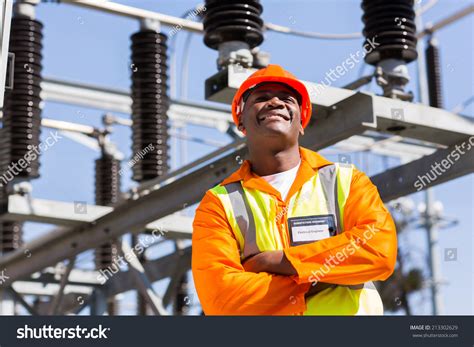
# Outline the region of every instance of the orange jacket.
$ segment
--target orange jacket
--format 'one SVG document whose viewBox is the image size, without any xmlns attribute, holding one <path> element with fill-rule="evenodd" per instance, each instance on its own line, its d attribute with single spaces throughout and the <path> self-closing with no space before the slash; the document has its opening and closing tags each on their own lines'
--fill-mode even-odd
<svg viewBox="0 0 474 347">
<path fill-rule="evenodd" d="M 391 275 L 395 267 L 397 252 L 397 243 L 395 226 L 391 216 L 381 200 L 376 188 L 365 174 L 354 168 L 349 196 L 344 211 L 344 219 L 345 231 L 338 235 L 312 243 L 292 247 L 286 246 L 284 253 L 299 275 L 287 276 L 276 275 L 264 272 L 258 273 L 246 272 L 241 263 L 238 243 L 228 222 L 221 201 L 208 190 L 197 209 L 193 225 L 192 248 L 192 269 L 195 285 L 204 313 L 208 315 L 285 315 L 302 314 L 306 308 L 304 294 L 310 289 L 312 272 L 322 267 L 328 258 L 356 241 L 359 246 L 355 252 L 324 275 L 324 282 L 338 284 L 358 284 L 375 280 L 385 280 Z M 332 163 L 316 153 L 300 146 L 301 164 L 294 183 L 284 203 L 276 190 L 262 178 L 252 172 L 250 162 L 246 160 L 237 171 L 224 180 L 221 184 L 242 180 L 244 187 L 255 188 L 273 195 L 281 202 L 282 211 L 293 194 L 322 167 Z M 365 243 L 360 241 L 364 239 L 364 231 L 376 230 Z"/>
</svg>

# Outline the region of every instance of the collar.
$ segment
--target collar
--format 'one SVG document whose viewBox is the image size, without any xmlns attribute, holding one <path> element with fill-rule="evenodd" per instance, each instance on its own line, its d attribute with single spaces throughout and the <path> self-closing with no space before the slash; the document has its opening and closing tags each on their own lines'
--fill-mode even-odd
<svg viewBox="0 0 474 347">
<path fill-rule="evenodd" d="M 299 190 L 303 184 L 316 174 L 319 168 L 332 164 L 332 163 L 316 152 L 310 150 L 303 147 L 299 146 L 299 150 L 301 159 L 301 163 L 294 183 L 289 192 L 287 199 L 291 197 L 295 191 Z M 251 171 L 251 164 L 249 160 L 245 160 L 238 170 L 237 170 L 221 182 L 221 185 L 225 185 L 232 182 L 241 181 L 243 186 L 250 189 L 256 189 L 275 195 L 281 199 L 280 193 L 262 178 Z"/>
</svg>

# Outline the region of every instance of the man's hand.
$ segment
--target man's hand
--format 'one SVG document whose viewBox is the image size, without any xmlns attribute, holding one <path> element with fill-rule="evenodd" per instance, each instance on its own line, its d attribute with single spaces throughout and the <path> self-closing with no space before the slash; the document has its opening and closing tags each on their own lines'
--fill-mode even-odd
<svg viewBox="0 0 474 347">
<path fill-rule="evenodd" d="M 296 271 L 289 261 L 287 259 L 283 251 L 279 250 L 277 251 L 267 251 L 257 254 L 246 260 L 243 264 L 245 271 L 258 273 L 259 272 L 267 272 L 280 275 L 297 275 Z"/>
<path fill-rule="evenodd" d="M 297 273 L 291 264 L 286 258 L 283 251 L 266 251 L 255 255 L 244 261 L 243 266 L 245 271 L 258 273 L 259 272 L 265 272 L 282 275 L 296 275 Z M 318 293 L 328 288 L 336 286 L 335 284 L 317 282 L 316 284 L 311 286 L 305 296 L 306 298 Z"/>
</svg>

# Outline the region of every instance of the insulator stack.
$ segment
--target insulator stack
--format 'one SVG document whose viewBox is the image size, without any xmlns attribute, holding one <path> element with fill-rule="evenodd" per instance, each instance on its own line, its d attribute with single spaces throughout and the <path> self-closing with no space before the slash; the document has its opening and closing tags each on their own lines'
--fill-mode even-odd
<svg viewBox="0 0 474 347">
<path fill-rule="evenodd" d="M 168 119 L 167 114 L 170 102 L 167 92 L 167 36 L 152 30 L 142 30 L 132 35 L 131 39 L 132 61 L 132 85 L 131 89 L 132 101 L 132 118 L 133 122 L 132 131 L 132 149 L 135 161 L 133 168 L 133 180 L 140 182 L 161 176 L 169 171 L 168 160 L 169 147 L 167 143 L 169 135 Z"/>
<path fill-rule="evenodd" d="M 441 73 L 440 56 L 439 49 L 437 41 L 433 38 L 431 38 L 428 43 L 426 50 L 427 74 L 429 90 L 429 96 L 430 106 L 441 108 L 443 107 L 442 91 L 441 78 Z"/>
<path fill-rule="evenodd" d="M 111 155 L 104 152 L 101 157 L 95 161 L 95 201 L 97 205 L 106 206 L 112 205 L 118 202 L 120 191 L 120 161 L 116 159 Z M 116 240 L 105 242 L 96 250 L 95 257 L 96 267 L 98 270 L 107 268 L 112 265 L 118 254 L 118 245 Z"/>
<path fill-rule="evenodd" d="M 112 205 L 118 202 L 120 194 L 120 161 L 114 158 L 113 155 L 103 152 L 101 157 L 95 161 L 95 203 L 98 205 L 107 206 Z M 111 240 L 103 244 L 95 250 L 95 262 L 97 270 L 104 270 L 110 267 L 116 272 L 119 265 L 116 261 L 119 249 L 119 240 Z M 109 315 L 116 315 L 116 304 L 113 297 L 108 299 L 107 306 Z"/>
<path fill-rule="evenodd" d="M 114 158 L 112 154 L 103 153 L 101 157 L 95 161 L 95 201 L 97 205 L 107 206 L 112 205 L 118 202 L 120 195 L 120 161 Z"/>
<path fill-rule="evenodd" d="M 117 258 L 118 254 L 118 248 L 117 241 L 110 241 L 101 245 L 95 252 L 95 256 L 96 268 L 97 270 L 106 269 L 113 265 L 113 260 Z"/>
<path fill-rule="evenodd" d="M 12 251 L 18 248 L 22 245 L 23 235 L 23 223 L 14 221 L 0 221 L 0 253 L 4 254 Z"/>
<path fill-rule="evenodd" d="M 8 198 L 7 187 L 4 183 L 2 178 L 0 176 L 0 214 L 2 214 L 6 212 L 8 207 Z M 0 129 L 0 138 L 2 135 L 2 129 Z M 1 153 L 0 156 L 1 158 Z"/>
<path fill-rule="evenodd" d="M 414 4 L 414 0 L 394 0 L 389 2 L 385 0 L 363 0 L 362 4 L 362 8 L 364 12 L 362 19 L 365 26 L 363 31 L 366 41 L 375 42 L 375 48 L 364 57 L 367 64 L 377 65 L 381 60 L 392 59 L 402 60 L 408 63 L 417 58 L 416 43 L 417 43 L 416 32 Z"/>
<path fill-rule="evenodd" d="M 222 43 L 233 41 L 238 41 L 247 43 L 250 49 L 260 45 L 263 41 L 263 21 L 260 16 L 263 10 L 262 6 L 258 0 L 232 0 L 228 1 L 212 0 L 206 0 L 203 25 L 205 33 L 204 38 L 204 43 L 209 47 L 217 50 Z"/>
<path fill-rule="evenodd" d="M 38 21 L 22 16 L 16 16 L 12 18 L 9 51 L 15 54 L 14 65 L 14 79 L 13 89 L 5 91 L 5 97 L 2 135 L 0 139 L 0 172 L 13 171 L 7 167 L 11 165 L 16 166 L 14 176 L 20 178 L 34 178 L 39 177 L 39 162 L 38 149 L 40 138 L 41 113 L 40 104 L 42 57 L 42 31 L 43 25 Z M 20 159 L 26 163 L 20 167 L 18 163 Z"/>
</svg>

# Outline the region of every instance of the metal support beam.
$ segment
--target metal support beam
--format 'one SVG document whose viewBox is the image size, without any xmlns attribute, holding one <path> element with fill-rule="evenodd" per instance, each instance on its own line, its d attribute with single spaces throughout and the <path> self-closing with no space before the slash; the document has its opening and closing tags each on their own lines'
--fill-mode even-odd
<svg viewBox="0 0 474 347">
<path fill-rule="evenodd" d="M 104 315 L 107 310 L 107 296 L 105 296 L 103 291 L 99 289 L 96 289 L 91 296 L 89 301 L 90 309 L 90 315 L 93 316 L 100 316 Z"/>
<path fill-rule="evenodd" d="M 62 274 L 60 285 L 57 293 L 54 297 L 51 303 L 50 310 L 50 314 L 52 315 L 56 315 L 61 304 L 61 300 L 62 300 L 64 294 L 64 290 L 68 282 L 69 276 L 73 268 L 75 263 L 76 257 L 70 259 L 63 275 Z"/>
<path fill-rule="evenodd" d="M 132 101 L 129 90 L 121 90 L 94 85 L 51 78 L 44 78 L 41 84 L 41 96 L 44 101 L 56 102 L 92 108 L 112 112 L 117 112 L 127 114 L 131 114 L 131 109 Z M 227 130 L 228 126 L 233 123 L 229 106 L 216 106 L 200 103 L 177 100 L 173 100 L 167 113 L 172 122 L 186 123 L 216 128 L 223 132 Z"/>
<path fill-rule="evenodd" d="M 377 187 L 382 200 L 386 202 L 443 183 L 474 172 L 474 137 L 471 137 L 472 144 L 469 143 L 469 139 L 445 149 L 439 150 L 432 154 L 411 162 L 402 166 L 391 169 L 370 178 Z M 443 165 L 450 165 L 449 169 L 439 169 L 436 171 L 443 172 L 439 175 L 435 173 L 434 166 L 439 165 L 444 161 Z M 426 174 L 436 178 L 432 183 Z M 457 156 L 451 154 L 454 153 L 458 153 L 460 159 L 454 160 Z M 464 150 L 464 154 L 459 154 L 459 149 Z M 470 151 L 465 149 L 470 145 Z M 453 164 L 449 163 L 453 160 Z"/>
<path fill-rule="evenodd" d="M 34 316 L 38 315 L 38 312 L 25 301 L 22 295 L 21 295 L 17 292 L 11 287 L 9 287 L 8 290 L 11 294 L 15 301 L 19 302 L 28 312 L 29 313 Z"/>
<path fill-rule="evenodd" d="M 75 203 L 37 199 L 33 199 L 29 196 L 21 195 L 9 195 L 8 200 L 7 208 L 0 216 L 0 220 L 28 221 L 52 224 L 66 226 L 77 226 L 83 223 L 91 222 L 113 211 L 113 207 L 94 205 L 86 205 L 80 214 L 75 211 Z M 146 225 L 144 230 L 151 232 L 158 229 L 165 230 L 167 238 L 171 239 L 178 238 L 183 238 L 187 239 L 191 238 L 192 228 L 192 218 L 176 213 L 154 221 Z"/>
<path fill-rule="evenodd" d="M 130 114 L 132 101 L 128 92 L 126 91 L 103 87 L 84 83 L 72 82 L 50 78 L 44 78 L 41 84 L 41 96 L 43 100 L 63 103 L 80 106 L 106 110 L 109 111 Z"/>
<path fill-rule="evenodd" d="M 73 269 L 69 276 L 68 287 L 74 286 L 78 286 L 82 287 L 86 286 L 90 286 L 92 287 L 101 285 L 99 278 L 100 274 L 98 271 L 93 270 Z M 60 283 L 61 273 L 59 273 L 57 267 L 48 267 L 40 272 L 36 272 L 30 277 L 24 281 L 41 283 L 58 284 Z M 28 252 L 24 252 L 25 256 L 29 256 L 31 254 L 28 249 Z"/>
<path fill-rule="evenodd" d="M 159 13 L 116 3 L 109 1 L 85 0 L 62 0 L 61 2 L 96 10 L 98 10 L 112 14 L 142 20 L 150 19 L 158 21 L 163 25 L 174 26 L 190 31 L 199 33 L 203 31 L 203 27 L 202 23 L 197 22 L 177 17 L 175 17 Z"/>
<path fill-rule="evenodd" d="M 73 293 L 64 294 L 61 303 L 58 309 L 57 315 L 64 315 L 72 313 L 77 311 L 79 307 L 83 306 L 85 301 L 88 297 L 86 295 L 82 295 Z M 49 315 L 50 311 L 51 303 L 49 302 L 45 302 L 43 312 L 40 312 L 40 315 Z"/>
<path fill-rule="evenodd" d="M 33 199 L 28 195 L 15 195 L 8 196 L 8 201 L 7 210 L 1 211 L 0 220 L 5 220 L 28 221 L 67 226 L 76 226 L 85 222 L 90 222 L 101 217 L 106 214 L 112 211 L 112 207 L 92 205 L 81 206 L 80 210 L 76 208 L 76 204 L 67 202 L 38 199 Z"/>
<path fill-rule="evenodd" d="M 81 124 L 70 122 L 55 120 L 56 119 L 41 118 L 41 126 L 70 132 L 78 133 L 86 135 L 93 137 L 98 137 L 100 130 L 92 126 Z"/>
<path fill-rule="evenodd" d="M 149 260 L 145 263 L 144 268 L 150 281 L 153 282 L 172 276 L 175 270 L 177 263 L 182 262 L 186 265 L 183 266 L 190 269 L 191 263 L 191 247 L 184 248 L 181 254 L 173 253 L 155 260 Z M 132 275 L 130 271 L 119 272 L 109 279 L 104 286 L 104 291 L 108 297 L 122 293 L 136 288 Z"/>
<path fill-rule="evenodd" d="M 139 291 L 142 295 L 147 301 L 151 309 L 156 315 L 162 316 L 168 314 L 163 304 L 162 300 L 152 287 L 152 283 L 149 279 L 142 265 L 138 259 L 133 252 L 130 246 L 125 242 L 127 241 L 122 241 L 122 251 L 128 264 L 129 264 L 129 268 L 135 279 L 135 281 Z"/>
<path fill-rule="evenodd" d="M 7 290 L 8 287 L 4 287 L 0 286 L 0 316 L 6 316 L 15 315 L 15 303 L 11 291 Z"/>
<path fill-rule="evenodd" d="M 22 295 L 49 296 L 53 296 L 57 293 L 59 288 L 59 284 L 55 283 L 50 283 L 46 281 L 17 281 L 13 283 L 12 288 L 18 293 Z M 68 285 L 64 288 L 64 294 L 74 294 L 81 295 L 84 297 L 90 295 L 92 292 L 93 288 L 92 286 Z"/>
<path fill-rule="evenodd" d="M 190 262 L 186 258 L 181 256 L 184 254 L 183 249 L 182 240 L 177 240 L 175 244 L 176 249 L 176 253 L 180 256 L 178 261 L 175 266 L 175 269 L 172 275 L 166 291 L 163 297 L 163 304 L 165 307 L 169 305 L 171 301 L 175 296 L 180 282 L 181 277 L 189 270 Z"/>
</svg>

